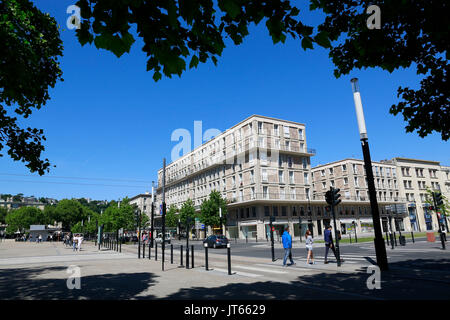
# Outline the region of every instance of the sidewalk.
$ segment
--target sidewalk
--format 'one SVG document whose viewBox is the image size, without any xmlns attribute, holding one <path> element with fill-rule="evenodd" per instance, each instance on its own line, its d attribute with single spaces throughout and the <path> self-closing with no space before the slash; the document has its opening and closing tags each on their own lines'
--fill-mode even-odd
<svg viewBox="0 0 450 320">
<path fill-rule="evenodd" d="M 281 266 L 282 261 L 278 260 L 274 262 L 259 258 L 232 257 L 232 275 L 228 275 L 226 256 L 210 253 L 209 258 L 209 271 L 205 270 L 201 253 L 195 254 L 195 269 L 188 269 L 179 266 L 179 255 L 174 256 L 174 264 L 170 264 L 170 255 L 166 257 L 163 271 L 160 251 L 158 260 L 137 258 L 136 248 L 122 248 L 122 254 L 107 249 L 99 251 L 93 244 L 86 243 L 82 251 L 77 253 L 65 248 L 62 243 L 45 243 L 37 245 L 31 244 L 20 245 L 12 243 L 0 247 L 0 299 L 173 299 L 198 299 L 202 300 L 227 299 L 278 299 L 283 300 L 322 299 L 449 299 L 450 284 L 422 279 L 420 274 L 396 270 L 382 273 L 382 290 L 368 290 L 366 283 L 369 276 L 364 267 L 358 270 L 359 265 L 343 265 L 339 269 L 335 264 L 306 266 L 296 258 L 297 265 L 285 268 Z M 68 290 L 67 283 L 69 266 L 76 266 L 80 268 L 81 278 L 81 290 Z M 443 264 L 443 270 L 447 268 L 450 260 Z M 410 277 L 418 277 L 413 282 Z"/>
</svg>

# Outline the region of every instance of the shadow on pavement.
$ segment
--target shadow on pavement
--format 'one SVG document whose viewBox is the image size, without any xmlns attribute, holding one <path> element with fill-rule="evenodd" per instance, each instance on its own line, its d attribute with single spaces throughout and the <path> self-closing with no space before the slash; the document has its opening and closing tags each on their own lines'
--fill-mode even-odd
<svg viewBox="0 0 450 320">
<path fill-rule="evenodd" d="M 137 295 L 146 290 L 155 283 L 156 276 L 151 273 L 131 273 L 109 274 L 86 276 L 81 276 L 81 290 L 67 288 L 67 278 L 56 279 L 52 278 L 47 279 L 41 278 L 35 278 L 41 274 L 51 272 L 62 272 L 66 273 L 67 267 L 59 266 L 55 267 L 46 267 L 3 269 L 0 274 L 0 298 L 5 300 L 10 299 L 14 300 L 31 299 L 59 300 L 86 299 L 111 300 L 128 299 L 133 299 Z M 146 296 L 147 299 L 153 299 L 156 297 Z"/>
<path fill-rule="evenodd" d="M 204 287 L 200 286 L 181 289 L 177 292 L 163 298 L 163 300 L 183 300 L 187 299 L 202 300 L 246 300 L 250 299 L 267 300 L 356 300 L 365 299 L 414 300 L 418 299 L 435 300 L 450 299 L 450 282 L 439 282 L 439 280 L 449 276 L 447 272 L 443 277 L 441 272 L 433 272 L 433 270 L 450 270 L 450 260 L 445 259 L 439 260 L 420 259 L 400 262 L 390 264 L 390 271 L 380 273 L 381 289 L 368 290 L 367 283 L 372 274 L 367 272 L 367 268 L 361 268 L 355 273 L 339 273 L 323 272 L 314 274 L 298 276 L 294 280 L 287 282 L 274 281 L 268 276 L 255 283 L 235 283 L 214 287 Z M 52 278 L 46 279 L 37 276 L 51 272 L 66 272 L 67 267 L 59 266 L 57 267 L 43 267 L 3 269 L 0 275 L 0 299 L 98 299 L 102 300 L 143 299 L 159 299 L 155 296 L 150 294 L 142 295 L 145 291 L 155 285 L 157 276 L 152 273 L 145 272 L 96 275 L 82 277 L 82 290 L 68 290 L 66 284 L 66 278 L 56 279 Z M 424 268 L 417 271 L 411 270 L 411 263 L 418 264 Z M 430 275 L 434 276 L 434 280 L 426 280 Z M 209 277 L 205 274 L 200 277 Z M 182 280 L 179 285 L 184 285 Z M 229 277 L 240 277 L 236 275 Z"/>
</svg>

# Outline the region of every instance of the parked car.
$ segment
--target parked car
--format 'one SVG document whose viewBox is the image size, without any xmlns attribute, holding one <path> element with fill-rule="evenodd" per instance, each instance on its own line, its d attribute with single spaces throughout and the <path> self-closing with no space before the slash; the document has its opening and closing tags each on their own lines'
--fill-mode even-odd
<svg viewBox="0 0 450 320">
<path fill-rule="evenodd" d="M 138 242 L 138 237 L 136 236 L 132 236 L 131 238 L 131 242 Z"/>
<path fill-rule="evenodd" d="M 207 243 L 208 247 L 218 248 L 219 247 L 226 247 L 228 243 L 228 239 L 223 235 L 211 235 L 204 240 L 203 243 Z"/>
<path fill-rule="evenodd" d="M 171 237 L 170 233 L 166 233 L 165 238 L 165 242 L 169 244 L 171 243 Z M 159 233 L 155 239 L 156 242 L 158 243 L 162 243 L 162 233 Z"/>
</svg>

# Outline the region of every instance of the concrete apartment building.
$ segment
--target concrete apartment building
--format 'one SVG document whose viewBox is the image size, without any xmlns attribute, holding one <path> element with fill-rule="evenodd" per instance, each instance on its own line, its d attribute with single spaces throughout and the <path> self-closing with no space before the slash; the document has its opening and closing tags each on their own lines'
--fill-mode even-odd
<svg viewBox="0 0 450 320">
<path fill-rule="evenodd" d="M 336 221 L 343 234 L 353 231 L 355 227 L 358 233 L 373 232 L 373 223 L 368 192 L 368 188 L 364 165 L 364 161 L 357 159 L 344 159 L 312 168 L 313 182 L 313 199 L 324 199 L 326 192 L 332 187 L 339 188 L 342 202 L 337 208 Z M 406 199 L 402 194 L 400 189 L 397 171 L 395 165 L 378 162 L 372 162 L 372 166 L 379 210 L 383 232 L 389 231 L 391 224 L 394 231 L 410 231 L 410 226 L 407 218 Z"/>
<path fill-rule="evenodd" d="M 426 160 L 402 158 L 398 157 L 391 160 L 382 161 L 382 163 L 394 165 L 396 167 L 399 184 L 400 192 L 406 199 L 410 223 L 414 231 L 426 231 L 438 229 L 438 219 L 435 211 L 429 210 L 429 204 L 426 203 L 427 191 L 427 187 L 435 191 L 440 190 L 445 197 L 450 200 L 450 176 L 449 178 L 450 167 L 446 166 L 441 166 L 439 162 Z M 440 222 L 444 223 L 443 217 Z"/>
<path fill-rule="evenodd" d="M 300 223 L 303 234 L 308 227 L 315 236 L 321 236 L 325 226 L 334 223 L 325 201 L 325 192 L 332 186 L 340 188 L 342 203 L 337 207 L 336 218 L 337 226 L 344 236 L 355 230 L 359 233 L 373 233 L 373 224 L 363 159 L 345 159 L 311 168 L 311 157 L 315 155 L 315 151 L 307 147 L 305 124 L 262 116 L 253 115 L 186 154 L 166 166 L 166 183 L 165 196 L 167 206 L 176 205 L 179 209 L 187 199 L 193 200 L 196 210 L 200 210 L 201 202 L 207 199 L 212 190 L 219 191 L 228 202 L 226 233 L 228 237 L 267 239 L 269 232 L 269 217 L 275 217 L 274 230 L 278 236 L 285 225 L 289 225 L 295 237 L 300 235 Z M 398 158 L 373 163 L 373 171 L 383 233 L 389 230 L 398 231 L 437 229 L 437 221 L 434 226 L 426 222 L 431 219 L 424 203 L 424 185 L 436 189 L 445 187 L 444 193 L 449 199 L 450 181 L 450 167 L 440 166 L 439 162 Z M 162 201 L 162 167 L 158 172 L 158 183 L 155 208 L 155 226 L 160 225 L 160 205 Z M 151 195 L 140 195 L 132 201 L 141 201 L 138 206 L 144 211 L 144 205 L 150 211 Z M 411 175 L 416 173 L 416 168 L 420 174 L 428 175 L 424 181 L 421 177 L 412 179 Z M 206 230 L 209 235 L 213 230 Z M 144 204 L 146 196 L 148 203 Z"/>
<path fill-rule="evenodd" d="M 300 123 L 261 116 L 253 115 L 166 166 L 166 185 L 165 194 L 167 207 L 173 204 L 179 207 L 189 198 L 193 200 L 198 211 L 202 202 L 207 199 L 212 190 L 218 190 L 229 203 L 226 229 L 226 234 L 230 237 L 266 239 L 269 229 L 269 216 L 275 216 L 274 226 L 279 234 L 283 225 L 289 225 L 295 236 L 299 235 L 299 217 L 305 217 L 308 205 L 315 203 L 311 198 L 312 192 L 310 158 L 316 151 L 307 148 L 305 125 Z M 157 211 L 162 199 L 162 168 L 158 172 Z M 322 232 L 322 225 L 314 225 L 315 232 Z M 307 219 L 302 222 L 308 224 Z M 310 218 L 311 228 L 313 223 Z"/>
<path fill-rule="evenodd" d="M 142 194 L 139 194 L 129 199 L 129 203 L 132 205 L 135 204 L 142 214 L 146 214 L 147 216 L 151 217 L 151 211 L 152 197 L 151 193 L 147 192 L 146 192 Z"/>
</svg>

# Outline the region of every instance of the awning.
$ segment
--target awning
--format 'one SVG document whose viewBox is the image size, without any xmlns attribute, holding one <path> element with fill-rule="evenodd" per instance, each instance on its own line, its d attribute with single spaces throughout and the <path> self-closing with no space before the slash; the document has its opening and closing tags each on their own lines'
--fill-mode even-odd
<svg viewBox="0 0 450 320">
<path fill-rule="evenodd" d="M 245 222 L 241 222 L 240 225 L 241 226 L 245 226 L 256 225 L 258 224 L 257 221 L 249 221 Z"/>
<path fill-rule="evenodd" d="M 373 223 L 373 219 L 371 218 L 361 218 L 359 219 L 360 223 Z"/>
<path fill-rule="evenodd" d="M 355 219 L 341 218 L 343 219 L 339 219 L 340 223 L 351 224 L 353 223 L 354 220 L 356 224 L 356 222 L 357 222 L 355 217 Z"/>
</svg>

